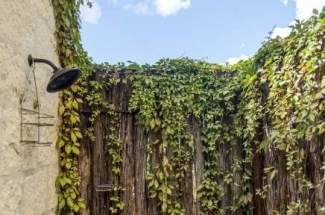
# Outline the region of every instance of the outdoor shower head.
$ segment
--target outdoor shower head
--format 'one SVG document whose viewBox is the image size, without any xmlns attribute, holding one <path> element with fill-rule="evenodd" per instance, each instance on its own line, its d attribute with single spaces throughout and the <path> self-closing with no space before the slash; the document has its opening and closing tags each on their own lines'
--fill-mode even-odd
<svg viewBox="0 0 325 215">
<path fill-rule="evenodd" d="M 47 86 L 47 91 L 50 92 L 50 93 L 59 91 L 64 89 L 70 86 L 78 79 L 80 72 L 80 70 L 76 68 L 72 68 L 66 69 L 68 68 L 64 68 L 56 71 L 54 73 L 50 79 L 50 80 Z"/>
<path fill-rule="evenodd" d="M 30 54 L 28 58 L 29 65 L 31 66 L 35 63 L 44 63 L 52 67 L 53 69 L 53 74 L 47 86 L 47 92 L 52 93 L 60 91 L 69 87 L 77 80 L 80 75 L 81 71 L 77 68 L 59 68 L 49 60 L 37 58 L 33 58 Z"/>
</svg>

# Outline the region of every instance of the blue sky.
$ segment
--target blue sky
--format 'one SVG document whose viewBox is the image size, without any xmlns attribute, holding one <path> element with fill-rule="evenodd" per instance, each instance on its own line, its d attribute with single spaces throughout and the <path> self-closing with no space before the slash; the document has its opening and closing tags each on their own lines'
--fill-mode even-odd
<svg viewBox="0 0 325 215">
<path fill-rule="evenodd" d="M 153 63 L 163 57 L 177 58 L 186 56 L 197 59 L 203 59 L 213 63 L 234 62 L 238 59 L 253 55 L 275 25 L 274 35 L 286 36 L 289 32 L 288 25 L 297 18 L 306 19 L 311 13 L 313 8 L 320 8 L 325 5 L 325 0 L 97 0 L 93 0 L 93 8 L 83 7 L 81 11 L 82 25 L 82 38 L 84 46 L 95 62 L 99 63 L 104 62 L 115 63 L 128 60 L 140 63 Z"/>
</svg>

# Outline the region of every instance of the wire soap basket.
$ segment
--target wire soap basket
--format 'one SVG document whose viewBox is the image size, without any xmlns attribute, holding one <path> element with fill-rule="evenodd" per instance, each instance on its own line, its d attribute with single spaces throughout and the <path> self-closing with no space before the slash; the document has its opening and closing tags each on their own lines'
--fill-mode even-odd
<svg viewBox="0 0 325 215">
<path fill-rule="evenodd" d="M 54 126 L 54 116 L 40 111 L 40 107 L 38 90 L 35 73 L 35 68 L 33 65 L 26 75 L 26 79 L 24 88 L 20 98 L 20 143 L 25 145 L 36 146 L 51 146 L 52 142 L 41 140 L 44 136 L 44 132 L 43 130 Z M 30 93 L 32 87 L 34 92 Z M 28 96 L 32 96 L 32 98 L 27 98 Z M 29 76 L 32 75 L 32 77 Z"/>
</svg>

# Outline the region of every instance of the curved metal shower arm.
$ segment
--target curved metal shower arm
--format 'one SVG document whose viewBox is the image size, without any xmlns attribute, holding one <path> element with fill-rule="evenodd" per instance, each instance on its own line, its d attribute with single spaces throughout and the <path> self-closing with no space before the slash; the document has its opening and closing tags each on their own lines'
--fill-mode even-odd
<svg viewBox="0 0 325 215">
<path fill-rule="evenodd" d="M 29 55 L 28 58 L 29 65 L 32 66 L 34 62 L 35 63 L 44 63 L 48 65 L 53 68 L 54 71 L 53 72 L 57 71 L 59 69 L 55 64 L 48 60 L 39 58 L 33 58 L 32 55 Z"/>
</svg>

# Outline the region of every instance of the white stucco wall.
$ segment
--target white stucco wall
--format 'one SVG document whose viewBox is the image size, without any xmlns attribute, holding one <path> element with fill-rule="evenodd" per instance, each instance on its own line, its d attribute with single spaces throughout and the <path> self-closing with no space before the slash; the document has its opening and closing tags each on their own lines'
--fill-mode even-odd
<svg viewBox="0 0 325 215">
<path fill-rule="evenodd" d="M 36 57 L 49 59 L 57 64 L 58 60 L 56 53 L 56 42 L 54 34 L 55 25 L 51 0 L 0 0 L 0 215 L 48 215 L 55 214 L 57 199 L 55 189 L 55 179 L 58 170 L 57 155 L 55 148 L 56 132 L 57 127 L 51 127 L 41 130 L 41 140 L 54 142 L 50 147 L 36 147 L 20 143 L 20 106 L 19 99 L 23 94 L 25 99 L 23 105 L 28 108 L 33 108 L 33 103 L 35 99 L 35 92 L 31 70 L 27 62 L 27 55 L 31 54 Z M 57 116 L 58 94 L 50 94 L 46 92 L 46 85 L 51 75 L 51 69 L 45 65 L 37 65 L 35 70 L 41 107 L 41 111 Z M 30 131 L 23 134 L 32 140 L 36 138 L 35 132 Z M 57 124 L 56 116 L 53 123 Z"/>
</svg>

